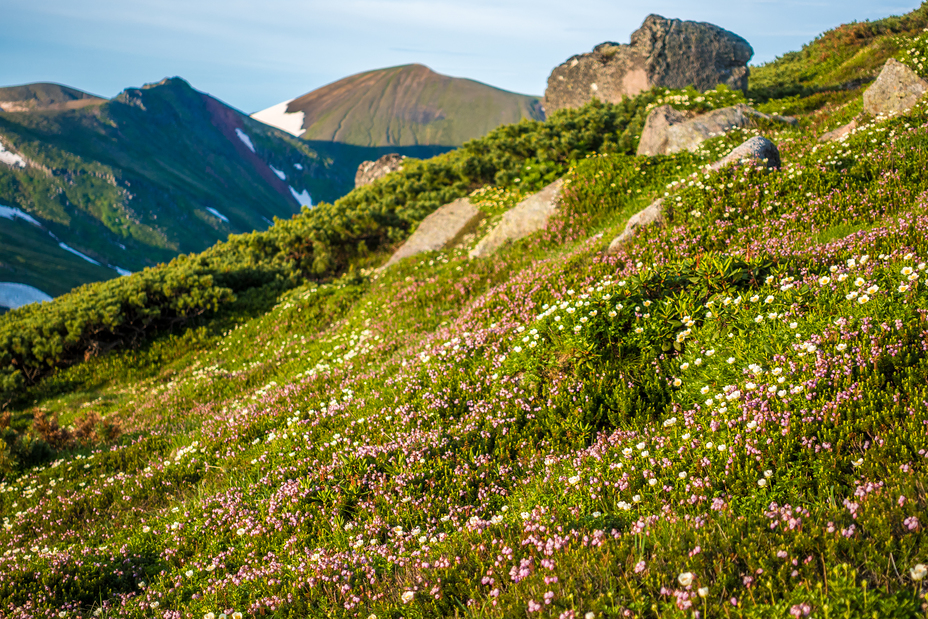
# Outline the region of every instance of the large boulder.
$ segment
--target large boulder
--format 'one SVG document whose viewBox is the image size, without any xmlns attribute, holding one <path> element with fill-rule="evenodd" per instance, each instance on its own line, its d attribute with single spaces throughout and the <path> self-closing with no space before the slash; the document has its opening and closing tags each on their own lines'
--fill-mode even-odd
<svg viewBox="0 0 928 619">
<path fill-rule="evenodd" d="M 355 188 L 370 184 L 388 174 L 402 168 L 405 157 L 395 153 L 391 153 L 383 156 L 375 161 L 365 161 L 360 164 L 356 173 L 355 182 Z"/>
<path fill-rule="evenodd" d="M 548 79 L 544 102 L 547 115 L 561 108 L 578 108 L 593 98 L 614 103 L 656 86 L 680 89 L 691 85 L 702 92 L 722 84 L 746 92 L 748 76 L 747 63 L 753 55 L 753 49 L 745 39 L 713 24 L 664 18 L 653 14 L 647 17 L 641 27 L 631 35 L 631 43 L 627 45 L 608 42 L 597 46 L 591 53 L 576 55 L 554 69 Z"/>
<path fill-rule="evenodd" d="M 653 224 L 663 222 L 664 217 L 663 206 L 664 198 L 658 198 L 647 207 L 630 218 L 621 234 L 614 238 L 607 249 L 607 253 L 615 253 L 624 245 L 642 228 L 647 227 Z"/>
<path fill-rule="evenodd" d="M 733 129 L 754 127 L 761 121 L 786 123 L 794 126 L 798 122 L 795 118 L 764 114 L 744 104 L 738 104 L 693 117 L 685 113 L 674 110 L 667 105 L 657 107 L 649 114 L 644 127 L 637 152 L 638 155 L 650 155 L 671 154 L 685 150 L 694 151 L 705 140 L 725 133 Z"/>
<path fill-rule="evenodd" d="M 380 269 L 386 269 L 402 259 L 424 252 L 441 250 L 451 246 L 453 242 L 477 226 L 483 215 L 467 198 L 461 198 L 441 207 L 422 220 L 412 235 L 391 257 Z"/>
<path fill-rule="evenodd" d="M 713 170 L 718 170 L 727 165 L 744 161 L 761 163 L 770 168 L 779 168 L 781 164 L 780 157 L 777 146 L 767 138 L 756 136 L 749 139 L 734 149 L 728 155 L 708 166 Z"/>
<path fill-rule="evenodd" d="M 875 82 L 863 94 L 863 106 L 866 113 L 874 116 L 896 114 L 904 112 L 911 108 L 928 89 L 928 83 L 908 67 L 891 57 L 885 64 Z"/>
<path fill-rule="evenodd" d="M 505 213 L 500 221 L 469 253 L 470 258 L 483 257 L 494 253 L 507 243 L 515 241 L 544 228 L 550 217 L 556 210 L 559 203 L 563 185 L 563 181 L 559 179 L 538 192 L 529 196 Z"/>
</svg>

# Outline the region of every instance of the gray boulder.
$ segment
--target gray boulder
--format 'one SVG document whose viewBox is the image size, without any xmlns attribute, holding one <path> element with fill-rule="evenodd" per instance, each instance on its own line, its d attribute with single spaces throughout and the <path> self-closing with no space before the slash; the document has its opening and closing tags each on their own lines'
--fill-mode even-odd
<svg viewBox="0 0 928 619">
<path fill-rule="evenodd" d="M 683 88 L 691 85 L 702 92 L 723 83 L 733 89 L 747 90 L 748 63 L 754 52 L 748 42 L 740 36 L 708 23 L 668 19 L 652 14 L 647 17 L 641 27 L 632 34 L 630 45 L 607 42 L 597 46 L 591 53 L 576 55 L 554 69 L 548 79 L 544 101 L 547 114 L 563 108 L 579 107 L 594 98 L 614 103 L 655 86 Z"/>
<path fill-rule="evenodd" d="M 729 164 L 744 161 L 761 162 L 769 168 L 779 168 L 781 163 L 777 146 L 766 138 L 757 136 L 749 139 L 734 149 L 727 155 L 710 166 L 711 170 L 718 170 Z"/>
<path fill-rule="evenodd" d="M 504 214 L 501 220 L 469 253 L 470 258 L 482 257 L 492 254 L 506 244 L 515 241 L 544 228 L 552 214 L 556 211 L 561 195 L 563 184 L 562 179 L 558 179 L 540 191 L 526 198 Z"/>
<path fill-rule="evenodd" d="M 636 234 L 638 230 L 656 223 L 660 223 L 664 221 L 663 204 L 663 198 L 658 198 L 647 207 L 641 211 L 632 216 L 627 223 L 622 233 L 613 239 L 608 248 L 607 253 L 615 253 L 624 245 Z"/>
<path fill-rule="evenodd" d="M 467 198 L 461 198 L 441 207 L 422 220 L 412 235 L 391 257 L 379 270 L 386 269 L 402 259 L 424 252 L 441 250 L 451 246 L 453 242 L 477 226 L 483 215 Z"/>
<path fill-rule="evenodd" d="M 355 188 L 370 184 L 388 174 L 402 168 L 405 157 L 395 153 L 391 153 L 383 156 L 375 161 L 365 161 L 360 164 L 356 173 L 355 182 Z"/>
<path fill-rule="evenodd" d="M 795 118 L 764 114 L 744 104 L 737 105 L 715 110 L 693 117 L 664 105 L 654 109 L 647 118 L 637 150 L 637 155 L 648 155 L 671 154 L 685 150 L 694 151 L 703 141 L 735 129 L 753 127 L 760 121 L 777 122 L 795 125 L 799 122 Z"/>
<path fill-rule="evenodd" d="M 874 116 L 882 114 L 886 115 L 902 113 L 911 108 L 928 89 L 928 83 L 905 65 L 890 57 L 885 64 L 875 82 L 863 94 L 863 106 L 866 113 Z"/>
</svg>

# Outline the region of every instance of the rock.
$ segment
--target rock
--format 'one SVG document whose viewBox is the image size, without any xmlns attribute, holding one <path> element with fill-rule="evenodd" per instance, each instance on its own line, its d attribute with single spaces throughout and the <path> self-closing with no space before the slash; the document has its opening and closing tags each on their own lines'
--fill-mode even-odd
<svg viewBox="0 0 928 619">
<path fill-rule="evenodd" d="M 824 143 L 839 140 L 854 131 L 857 127 L 857 119 L 855 118 L 845 125 L 819 136 L 818 141 Z"/>
<path fill-rule="evenodd" d="M 607 249 L 607 253 L 615 253 L 627 242 L 634 236 L 639 229 L 649 226 L 655 223 L 661 223 L 663 220 L 663 198 L 658 198 L 647 207 L 630 218 L 621 234 L 614 238 Z"/>
<path fill-rule="evenodd" d="M 356 173 L 355 182 L 355 188 L 367 185 L 390 173 L 401 169 L 403 164 L 404 156 L 395 153 L 391 153 L 383 156 L 375 161 L 365 161 L 360 164 Z"/>
<path fill-rule="evenodd" d="M 625 45 L 608 42 L 598 46 L 590 53 L 574 56 L 553 70 L 548 79 L 545 95 L 545 111 L 549 114 L 559 109 L 580 107 L 594 97 L 614 103 L 653 87 L 684 88 L 691 85 L 702 92 L 721 84 L 746 92 L 748 76 L 747 64 L 754 51 L 744 38 L 712 24 L 664 18 L 653 14 L 647 17 L 640 28 L 631 34 L 631 44 Z"/>
<path fill-rule="evenodd" d="M 437 251 L 450 246 L 453 241 L 477 225 L 484 215 L 466 198 L 461 198 L 439 208 L 422 220 L 414 232 L 380 269 L 386 269 L 404 258 L 428 251 Z"/>
<path fill-rule="evenodd" d="M 483 257 L 495 252 L 505 244 L 522 238 L 545 227 L 551 215 L 555 212 L 560 199 L 563 183 L 562 179 L 558 179 L 538 192 L 527 197 L 503 215 L 501 220 L 469 253 L 470 258 Z"/>
<path fill-rule="evenodd" d="M 777 146 L 771 141 L 763 137 L 756 136 L 749 139 L 731 151 L 728 155 L 712 164 L 709 169 L 717 170 L 729 164 L 745 160 L 760 162 L 764 163 L 768 168 L 779 168 L 781 163 Z"/>
<path fill-rule="evenodd" d="M 864 112 L 873 116 L 895 114 L 904 112 L 911 108 L 928 89 L 928 83 L 905 65 L 890 57 L 884 65 L 875 82 L 864 92 L 863 99 Z"/>
<path fill-rule="evenodd" d="M 637 150 L 637 155 L 648 155 L 671 154 L 685 150 L 693 151 L 705 140 L 725 133 L 730 130 L 756 126 L 759 121 L 778 122 L 794 125 L 798 123 L 796 118 L 764 114 L 744 104 L 737 105 L 716 110 L 694 117 L 689 117 L 685 114 L 671 109 L 665 105 L 654 109 L 647 118 Z"/>
</svg>

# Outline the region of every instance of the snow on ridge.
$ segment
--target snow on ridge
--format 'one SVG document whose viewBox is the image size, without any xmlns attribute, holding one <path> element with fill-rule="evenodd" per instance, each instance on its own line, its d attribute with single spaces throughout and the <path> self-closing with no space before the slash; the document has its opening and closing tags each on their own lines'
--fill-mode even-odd
<svg viewBox="0 0 928 619">
<path fill-rule="evenodd" d="M 277 169 L 273 166 L 269 164 L 268 163 L 268 167 L 282 180 L 286 180 L 286 174 L 282 171 Z"/>
<path fill-rule="evenodd" d="M 291 99 L 252 114 L 251 118 L 287 132 L 297 137 L 303 134 L 303 124 L 305 115 L 302 111 L 290 113 L 286 112 L 288 104 L 294 99 Z"/>
<path fill-rule="evenodd" d="M 10 220 L 21 219 L 41 228 L 41 223 L 31 216 L 17 208 L 0 205 L 0 218 L 4 218 Z"/>
<path fill-rule="evenodd" d="M 289 186 L 291 193 L 298 203 L 302 206 L 313 207 L 311 196 L 305 188 L 300 194 L 291 186 Z"/>
<path fill-rule="evenodd" d="M 33 303 L 51 301 L 52 297 L 37 288 L 25 284 L 8 282 L 0 282 L 0 307 L 15 309 Z"/>
<path fill-rule="evenodd" d="M 133 274 L 132 272 L 114 265 L 109 265 L 110 267 L 111 268 L 115 270 L 121 276 L 126 277 L 124 276 L 129 276 Z"/>
<path fill-rule="evenodd" d="M 301 171 L 303 170 L 303 166 L 299 163 L 296 163 L 292 166 L 296 169 Z"/>
<path fill-rule="evenodd" d="M 99 262 L 80 252 L 72 248 L 63 242 L 58 242 L 59 247 L 89 262 L 98 266 L 102 266 Z"/>
<path fill-rule="evenodd" d="M 26 168 L 26 161 L 19 155 L 7 150 L 5 146 L 0 141 L 0 162 L 16 168 Z"/>
<path fill-rule="evenodd" d="M 212 207 L 206 207 L 206 210 L 224 222 L 229 223 L 229 219 L 219 211 Z"/>
<path fill-rule="evenodd" d="M 236 128 L 235 131 L 240 140 L 244 143 L 246 147 L 254 153 L 256 152 L 254 145 L 251 140 L 249 136 L 240 128 Z"/>
</svg>

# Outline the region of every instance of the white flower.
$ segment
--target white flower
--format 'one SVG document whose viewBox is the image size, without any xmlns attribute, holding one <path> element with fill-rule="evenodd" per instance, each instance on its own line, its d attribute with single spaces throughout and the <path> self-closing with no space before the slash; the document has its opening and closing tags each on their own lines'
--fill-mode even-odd
<svg viewBox="0 0 928 619">
<path fill-rule="evenodd" d="M 702 587 L 697 590 L 698 595 L 704 598 L 708 596 L 709 590 L 707 587 Z"/>
<path fill-rule="evenodd" d="M 415 591 L 406 591 L 401 595 L 401 599 L 404 604 L 408 604 L 414 599 L 415 595 Z"/>
<path fill-rule="evenodd" d="M 678 477 L 681 479 L 686 479 L 687 477 L 687 473 L 684 471 L 680 471 L 682 472 L 678 473 Z"/>
<path fill-rule="evenodd" d="M 682 380 L 678 378 L 675 378 L 672 383 L 674 387 L 678 387 L 682 385 Z"/>
<path fill-rule="evenodd" d="M 842 351 L 844 351 L 847 347 L 847 345 L 846 344 L 842 342 L 837 345 L 836 348 L 839 352 Z"/>
<path fill-rule="evenodd" d="M 757 481 L 758 486 L 763 487 L 765 487 L 767 484 L 767 480 L 762 478 Z"/>
<path fill-rule="evenodd" d="M 194 575 L 195 574 L 193 570 L 188 570 L 186 571 L 186 575 L 188 578 L 192 578 Z"/>
<path fill-rule="evenodd" d="M 724 444 L 720 444 L 717 448 L 719 452 L 723 452 L 726 451 L 726 445 Z"/>
<path fill-rule="evenodd" d="M 855 469 L 865 462 L 863 458 L 860 458 L 862 459 L 852 461 L 851 464 L 853 464 Z"/>
<path fill-rule="evenodd" d="M 568 482 L 572 485 L 577 485 L 580 481 L 581 480 L 580 476 L 573 476 L 568 479 Z"/>
<path fill-rule="evenodd" d="M 909 290 L 909 286 L 907 284 L 901 283 L 900 284 L 898 288 L 898 292 L 903 293 Z"/>
<path fill-rule="evenodd" d="M 848 275 L 843 273 L 838 275 L 837 280 L 840 282 L 842 282 L 846 280 L 848 276 Z"/>
<path fill-rule="evenodd" d="M 204 613 L 203 619 L 215 619 L 215 615 L 213 612 L 209 612 L 205 614 Z"/>
<path fill-rule="evenodd" d="M 734 357 L 730 357 L 727 359 L 727 363 L 729 364 L 733 364 L 735 362 L 735 358 Z"/>
<path fill-rule="evenodd" d="M 818 281 L 819 284 L 823 286 L 829 284 L 831 280 L 829 276 L 822 276 Z"/>
<path fill-rule="evenodd" d="M 864 294 L 859 297 L 858 302 L 859 304 L 863 304 L 867 303 L 870 299 L 868 295 Z"/>
<path fill-rule="evenodd" d="M 795 329 L 798 327 L 798 323 L 794 322 L 792 322 L 789 324 L 789 328 L 791 329 Z"/>
<path fill-rule="evenodd" d="M 632 501 L 635 503 L 637 503 L 641 501 L 641 496 L 638 494 L 634 495 L 633 494 Z"/>
<path fill-rule="evenodd" d="M 763 472 L 765 478 L 769 478 L 773 475 L 773 471 L 768 469 Z"/>
<path fill-rule="evenodd" d="M 672 417 L 667 419 L 663 422 L 663 426 L 665 427 L 669 427 L 675 425 L 677 421 L 677 417 Z"/>
<path fill-rule="evenodd" d="M 854 284 L 855 286 L 860 287 L 864 285 L 865 284 L 865 280 L 859 277 L 855 279 Z"/>
<path fill-rule="evenodd" d="M 678 575 L 678 581 L 682 587 L 687 587 L 692 584 L 694 576 L 691 572 L 685 572 Z"/>
<path fill-rule="evenodd" d="M 901 275 L 906 276 L 911 275 L 914 271 L 911 267 L 907 266 L 901 270 Z"/>
<path fill-rule="evenodd" d="M 653 486 L 657 484 L 658 482 L 656 478 L 652 478 L 648 480 L 649 485 Z"/>
<path fill-rule="evenodd" d="M 928 573 L 928 567 L 924 564 L 916 564 L 910 571 L 910 575 L 913 580 L 918 581 L 923 580 Z"/>
<path fill-rule="evenodd" d="M 689 368 L 690 364 L 688 363 L 683 363 L 682 365 L 681 363 L 680 369 L 681 371 L 685 371 Z"/>
<path fill-rule="evenodd" d="M 705 354 L 707 357 L 711 357 L 715 354 L 715 350 L 714 349 L 710 349 L 705 352 Z"/>
<path fill-rule="evenodd" d="M 710 390 L 708 386 L 705 386 L 700 389 L 700 393 L 705 394 L 709 393 Z"/>
</svg>

